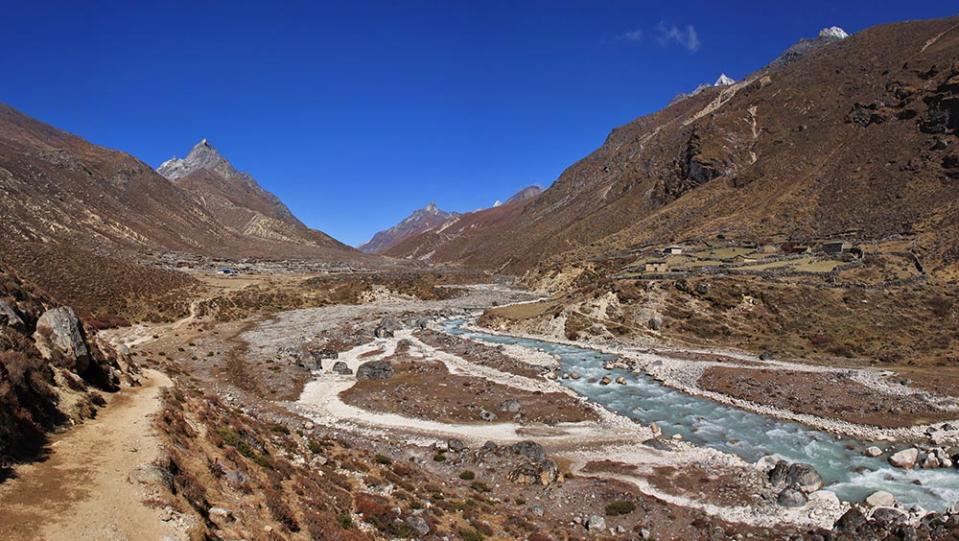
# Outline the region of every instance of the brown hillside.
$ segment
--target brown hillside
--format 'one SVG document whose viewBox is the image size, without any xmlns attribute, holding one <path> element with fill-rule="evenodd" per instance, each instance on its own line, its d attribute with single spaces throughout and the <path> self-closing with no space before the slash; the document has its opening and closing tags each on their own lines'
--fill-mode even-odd
<svg viewBox="0 0 959 541">
<path fill-rule="evenodd" d="M 64 242 L 75 247 L 105 252 L 153 250 L 179 251 L 225 257 L 255 256 L 264 257 L 306 257 L 337 260 L 373 260 L 321 233 L 308 229 L 289 215 L 290 222 L 282 225 L 298 234 L 290 238 L 274 233 L 275 212 L 268 213 L 263 220 L 249 220 L 244 228 L 235 228 L 219 219 L 217 210 L 231 205 L 237 214 L 255 214 L 257 199 L 242 191 L 227 196 L 212 183 L 196 180 L 191 184 L 203 186 L 198 196 L 180 188 L 155 172 L 146 164 L 127 154 L 91 144 L 77 137 L 30 118 L 7 106 L 0 104 L 0 230 L 7 239 L 28 242 Z M 286 209 L 272 194 L 268 194 L 280 208 Z M 202 199 L 205 195 L 211 202 L 209 210 Z M 229 213 L 223 213 L 225 221 L 230 221 Z M 255 205 L 248 209 L 243 204 Z"/>
<path fill-rule="evenodd" d="M 582 256 L 645 243 L 724 235 L 733 238 L 832 236 L 845 232 L 864 239 L 903 233 L 917 235 L 917 249 L 941 267 L 959 260 L 959 190 L 959 153 L 956 136 L 959 102 L 959 18 L 883 25 L 812 50 L 795 60 L 776 63 L 731 86 L 711 88 L 613 131 L 601 148 L 566 170 L 551 188 L 518 211 L 464 235 L 438 241 L 433 237 L 423 238 L 429 249 L 407 243 L 404 255 L 434 250 L 432 259 L 521 271 L 548 257 L 570 252 Z"/>
</svg>

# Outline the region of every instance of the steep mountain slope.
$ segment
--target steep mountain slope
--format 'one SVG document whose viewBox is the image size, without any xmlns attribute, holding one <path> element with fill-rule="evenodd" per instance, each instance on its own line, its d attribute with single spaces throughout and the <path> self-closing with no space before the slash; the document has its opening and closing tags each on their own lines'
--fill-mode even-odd
<svg viewBox="0 0 959 541">
<path fill-rule="evenodd" d="M 505 203 L 509 204 L 532 199 L 538 196 L 543 191 L 542 188 L 536 185 L 532 185 L 522 189 L 512 196 Z"/>
<path fill-rule="evenodd" d="M 368 253 L 384 253 L 399 243 L 409 238 L 440 227 L 459 216 L 459 213 L 445 211 L 438 208 L 435 203 L 429 203 L 426 207 L 416 210 L 398 224 L 388 229 L 378 232 L 366 243 L 360 246 L 359 250 Z"/>
<path fill-rule="evenodd" d="M 186 158 L 182 159 L 173 158 L 163 163 L 156 171 L 173 182 L 180 188 L 196 196 L 207 211 L 229 229 L 246 237 L 326 248 L 345 252 L 351 249 L 324 233 L 310 229 L 297 219 L 275 195 L 263 189 L 250 175 L 238 171 L 205 139 L 195 145 Z"/>
<path fill-rule="evenodd" d="M 195 285 L 185 274 L 139 265 L 137 256 L 145 252 L 177 252 L 219 257 L 297 258 L 375 266 L 380 259 L 361 253 L 297 222 L 280 202 L 238 173 L 227 179 L 203 168 L 177 181 L 195 192 L 190 191 L 160 176 L 146 164 L 125 153 L 103 148 L 33 119 L 5 105 L 0 105 L 0 261 L 85 315 L 104 316 L 121 313 L 131 317 L 158 318 L 179 314 L 186 306 L 178 296 Z"/>
<path fill-rule="evenodd" d="M 637 245 L 719 235 L 744 239 L 821 237 L 847 233 L 859 238 L 878 238 L 899 233 L 916 234 L 917 250 L 938 265 L 953 265 L 959 258 L 959 193 L 955 185 L 959 172 L 956 131 L 959 114 L 959 18 L 878 26 L 841 40 L 830 34 L 787 62 L 776 62 L 735 84 L 709 88 L 614 130 L 600 149 L 567 169 L 545 193 L 498 220 L 482 220 L 469 234 L 469 243 L 460 236 L 404 248 L 406 254 L 430 252 L 433 260 L 520 271 L 559 254 L 581 257 Z"/>
<path fill-rule="evenodd" d="M 298 222 L 278 199 L 261 189 L 250 177 L 237 172 L 205 143 L 197 153 L 197 162 L 185 160 L 178 171 L 188 173 L 178 181 L 186 190 L 155 173 L 148 165 L 124 153 L 100 147 L 30 118 L 7 106 L 0 106 L 0 228 L 8 240 L 20 242 L 63 242 L 77 248 L 113 253 L 117 251 L 166 250 L 221 256 L 306 257 L 337 259 L 364 257 L 360 253 Z"/>
<path fill-rule="evenodd" d="M 188 194 L 154 173 L 149 166 L 127 154 L 95 146 L 79 138 L 32 119 L 4 105 L 0 105 L 0 226 L 6 238 L 23 242 L 36 241 L 40 242 L 63 241 L 92 248 L 165 248 L 173 250 L 201 250 L 235 240 Z"/>
</svg>

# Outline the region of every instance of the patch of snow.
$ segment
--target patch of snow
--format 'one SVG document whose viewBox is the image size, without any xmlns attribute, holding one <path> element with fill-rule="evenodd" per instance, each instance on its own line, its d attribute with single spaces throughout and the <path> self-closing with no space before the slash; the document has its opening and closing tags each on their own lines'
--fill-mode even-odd
<svg viewBox="0 0 959 541">
<path fill-rule="evenodd" d="M 835 26 L 824 28 L 819 32 L 819 37 L 821 38 L 844 39 L 850 36 L 849 34 L 839 27 Z"/>
<path fill-rule="evenodd" d="M 722 72 L 721 75 L 717 79 L 713 85 L 714 86 L 728 86 L 734 84 L 736 81 Z"/>
</svg>

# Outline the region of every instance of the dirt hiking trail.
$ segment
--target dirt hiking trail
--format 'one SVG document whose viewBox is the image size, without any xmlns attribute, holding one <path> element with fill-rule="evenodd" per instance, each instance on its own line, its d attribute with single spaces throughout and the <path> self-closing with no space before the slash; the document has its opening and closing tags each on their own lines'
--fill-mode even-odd
<svg viewBox="0 0 959 541">
<path fill-rule="evenodd" d="M 178 538 L 176 522 L 163 522 L 161 509 L 149 507 L 143 503 L 148 490 L 128 477 L 140 464 L 149 464 L 160 456 L 160 445 L 152 425 L 153 416 L 160 410 L 160 391 L 173 384 L 163 373 L 146 369 L 141 378 L 142 386 L 124 390 L 113 396 L 97 417 L 52 438 L 49 447 L 49 456 L 44 460 L 18 467 L 15 477 L 0 485 L 0 538 L 6 541 L 35 540 L 102 540 L 106 541 L 161 540 L 168 536 Z"/>
</svg>

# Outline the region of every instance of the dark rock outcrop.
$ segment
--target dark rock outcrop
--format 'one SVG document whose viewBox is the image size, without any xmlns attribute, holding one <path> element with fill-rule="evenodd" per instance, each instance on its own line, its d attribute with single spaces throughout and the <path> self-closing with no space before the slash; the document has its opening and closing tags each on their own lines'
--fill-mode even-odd
<svg viewBox="0 0 959 541">
<path fill-rule="evenodd" d="M 371 361 L 361 364 L 357 369 L 356 376 L 358 380 L 383 380 L 388 379 L 394 375 L 394 370 L 389 361 L 380 360 L 378 361 Z"/>
</svg>

